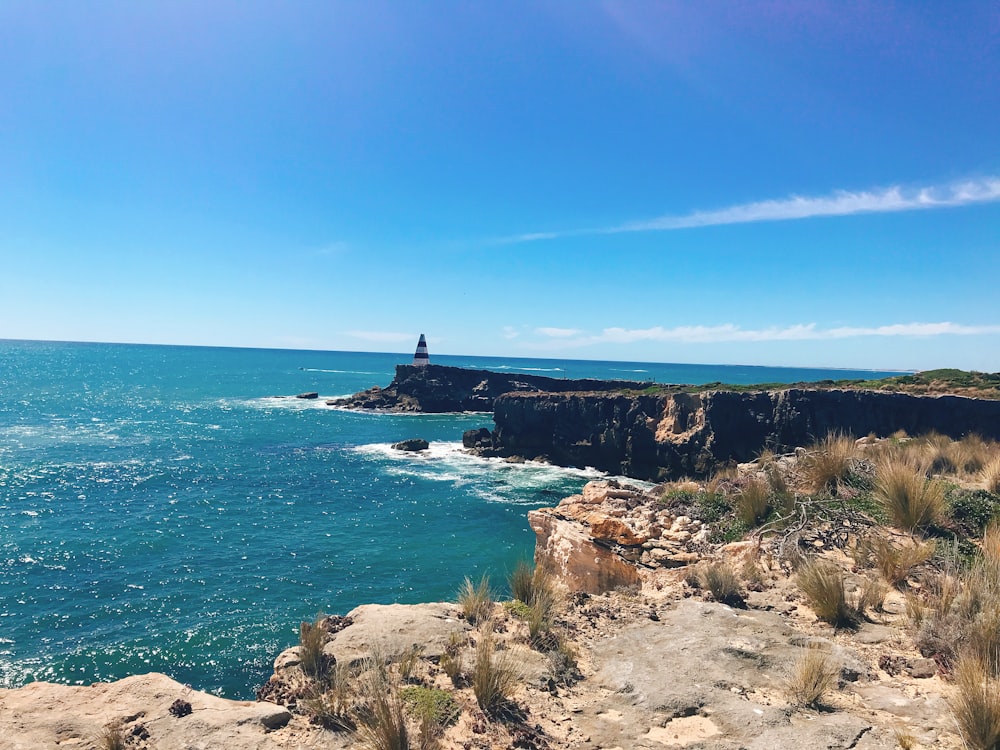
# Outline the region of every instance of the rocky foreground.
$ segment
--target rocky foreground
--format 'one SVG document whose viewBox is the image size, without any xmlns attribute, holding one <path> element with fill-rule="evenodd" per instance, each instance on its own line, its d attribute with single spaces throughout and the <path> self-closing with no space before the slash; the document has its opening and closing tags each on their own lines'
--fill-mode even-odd
<svg viewBox="0 0 1000 750">
<path fill-rule="evenodd" d="M 932 543 L 934 534 L 977 535 L 1000 506 L 996 477 L 984 489 L 970 473 L 954 478 L 950 515 L 929 516 L 906 532 L 878 524 L 866 504 L 878 451 L 888 443 L 861 440 L 833 474 L 822 475 L 821 451 L 761 458 L 709 483 L 680 482 L 645 490 L 610 482 L 593 482 L 557 506 L 529 514 L 538 539 L 532 601 L 496 602 L 470 581 L 456 604 L 368 605 L 303 626 L 303 643 L 280 654 L 257 702 L 228 701 L 185 688 L 161 674 L 141 675 L 110 684 L 76 687 L 39 683 L 0 692 L 0 748 L 277 748 L 436 747 L 449 749 L 556 748 L 844 749 L 965 747 L 954 715 L 957 644 L 975 641 L 970 623 L 951 619 L 940 592 L 953 585 L 952 601 L 979 601 L 988 627 L 998 611 L 995 588 L 970 598 L 971 584 L 951 575 Z M 817 561 L 825 562 L 845 591 L 843 619 L 821 618 L 802 584 L 804 572 Z M 494 699 L 483 699 L 482 666 L 505 669 L 508 680 Z M 934 458 L 920 445 L 922 461 L 976 462 L 939 439 Z M 890 572 L 885 551 L 923 552 Z M 767 481 L 768 504 L 747 513 L 747 499 Z M 407 741 L 376 734 L 395 715 Z M 750 528 L 747 539 L 725 543 L 736 523 Z M 818 691 L 803 691 L 803 682 L 826 676 Z M 803 678 L 804 665 L 818 663 L 822 669 Z M 727 589 L 712 577 L 731 573 Z M 822 489 L 807 495 L 797 490 L 809 484 Z M 1000 534 L 990 554 L 1000 561 Z"/>
</svg>

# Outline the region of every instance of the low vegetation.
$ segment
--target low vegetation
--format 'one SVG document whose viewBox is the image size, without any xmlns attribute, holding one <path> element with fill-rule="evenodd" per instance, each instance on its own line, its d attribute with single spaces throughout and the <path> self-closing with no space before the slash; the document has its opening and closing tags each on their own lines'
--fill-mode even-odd
<svg viewBox="0 0 1000 750">
<path fill-rule="evenodd" d="M 910 532 L 926 528 L 942 520 L 945 508 L 945 486 L 941 481 L 927 478 L 906 461 L 898 460 L 887 460 L 877 468 L 875 483 L 875 497 L 890 520 L 897 527 Z"/>
<path fill-rule="evenodd" d="M 106 724 L 99 734 L 97 740 L 98 747 L 102 750 L 125 750 L 126 746 L 126 740 L 124 731 L 121 723 L 116 721 Z"/>
<path fill-rule="evenodd" d="M 489 619 L 492 615 L 494 603 L 494 595 L 490 585 L 489 576 L 483 575 L 478 584 L 474 584 L 469 577 L 465 578 L 459 590 L 457 599 L 466 620 L 474 625 Z"/>
<path fill-rule="evenodd" d="M 322 679 L 328 669 L 329 661 L 323 652 L 323 648 L 326 643 L 328 634 L 323 625 L 326 616 L 320 612 L 312 623 L 302 622 L 300 626 L 300 657 L 303 671 L 309 676 L 318 679 Z"/>
<path fill-rule="evenodd" d="M 836 627 L 851 627 L 857 624 L 859 617 L 858 608 L 850 605 L 847 597 L 843 572 L 839 566 L 823 560 L 808 560 L 799 570 L 796 581 L 808 604 L 818 618 Z"/>
<path fill-rule="evenodd" d="M 1000 746 L 1000 682 L 976 659 L 963 659 L 958 663 L 955 673 L 957 692 L 951 703 L 952 710 L 961 735 L 966 745 L 974 750 L 997 750 Z"/>
<path fill-rule="evenodd" d="M 839 669 L 829 654 L 816 648 L 807 648 L 795 665 L 787 684 L 787 689 L 790 702 L 798 706 L 815 708 L 820 706 L 825 695 L 837 685 Z"/>
<path fill-rule="evenodd" d="M 740 578 L 730 565 L 724 562 L 712 562 L 700 567 L 696 574 L 699 587 L 709 591 L 715 601 L 732 606 L 740 607 L 744 606 L 743 588 Z"/>
<path fill-rule="evenodd" d="M 410 746 L 409 734 L 399 685 L 387 668 L 382 659 L 376 656 L 365 663 L 358 678 L 359 687 L 358 694 L 361 703 L 355 711 L 358 723 L 358 734 L 363 743 L 372 750 L 409 750 Z"/>
<path fill-rule="evenodd" d="M 985 373 L 945 368 L 874 380 L 856 379 L 827 380 L 795 383 L 762 383 L 747 385 L 713 382 L 700 385 L 654 385 L 645 389 L 643 393 L 657 394 L 662 393 L 696 393 L 713 390 L 724 390 L 738 392 L 766 390 L 779 390 L 792 388 L 866 390 L 909 393 L 916 395 L 931 395 L 954 394 L 986 399 L 1000 399 L 1000 373 Z"/>
<path fill-rule="evenodd" d="M 496 716 L 506 707 L 520 681 L 520 674 L 515 662 L 509 651 L 498 650 L 490 627 L 482 633 L 476 648 L 475 662 L 471 679 L 473 691 L 480 709 L 489 716 Z"/>
<path fill-rule="evenodd" d="M 838 432 L 829 434 L 808 450 L 802 464 L 806 480 L 814 492 L 835 492 L 839 484 L 847 479 L 851 471 L 857 450 L 854 438 Z"/>
</svg>

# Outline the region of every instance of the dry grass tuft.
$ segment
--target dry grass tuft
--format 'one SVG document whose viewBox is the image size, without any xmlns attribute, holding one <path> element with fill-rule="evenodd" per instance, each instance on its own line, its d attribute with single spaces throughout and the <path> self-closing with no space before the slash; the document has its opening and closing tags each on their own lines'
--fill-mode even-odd
<svg viewBox="0 0 1000 750">
<path fill-rule="evenodd" d="M 928 479 L 906 462 L 898 460 L 889 460 L 882 463 L 876 471 L 876 481 L 875 498 L 894 525 L 902 529 L 910 532 L 927 527 L 940 520 L 945 510 L 945 487 L 940 481 Z"/>
<path fill-rule="evenodd" d="M 736 494 L 735 505 L 739 517 L 746 525 L 753 527 L 763 520 L 771 509 L 771 493 L 769 484 L 757 479 L 753 479 Z"/>
<path fill-rule="evenodd" d="M 868 574 L 862 583 L 854 609 L 860 616 L 867 611 L 882 612 L 885 599 L 889 590 L 889 585 L 879 576 Z"/>
<path fill-rule="evenodd" d="M 983 467 L 980 473 L 980 478 L 988 492 L 995 494 L 1000 494 L 1000 455 L 988 461 Z"/>
<path fill-rule="evenodd" d="M 852 436 L 837 432 L 831 432 L 822 440 L 811 447 L 803 463 L 806 479 L 816 492 L 835 489 L 838 483 L 842 481 L 849 475 L 853 460 L 857 454 L 857 446 Z"/>
<path fill-rule="evenodd" d="M 338 731 L 354 729 L 356 725 L 351 714 L 353 702 L 350 686 L 350 672 L 346 664 L 337 664 L 328 673 L 321 689 L 303 701 L 303 706 L 311 721 L 327 729 Z"/>
<path fill-rule="evenodd" d="M 491 588 L 488 575 L 484 575 L 478 584 L 473 584 L 470 578 L 466 576 L 458 593 L 458 603 L 467 621 L 474 625 L 490 618 L 494 604 L 494 596 Z"/>
<path fill-rule="evenodd" d="M 534 588 L 534 577 L 535 573 L 534 566 L 524 560 L 519 560 L 514 569 L 508 577 L 508 583 L 511 593 L 513 599 L 529 604 L 533 598 Z"/>
<path fill-rule="evenodd" d="M 962 658 L 955 669 L 957 693 L 951 702 L 951 707 L 963 739 L 967 746 L 975 750 L 997 750 L 1000 746 L 1000 682 L 991 676 L 979 660 Z"/>
<path fill-rule="evenodd" d="M 493 637 L 492 623 L 486 622 L 483 628 L 483 633 L 477 645 L 472 677 L 472 686 L 478 705 L 487 715 L 495 716 L 505 707 L 513 695 L 521 678 L 519 670 L 510 652 L 497 650 Z"/>
<path fill-rule="evenodd" d="M 918 747 L 916 739 L 914 735 L 907 731 L 898 727 L 894 729 L 894 737 L 900 750 L 914 750 Z"/>
<path fill-rule="evenodd" d="M 922 605 L 916 644 L 925 656 L 932 656 L 946 667 L 957 663 L 964 658 L 971 658 L 993 670 L 992 678 L 1000 676 L 1000 528 L 991 523 L 986 532 L 983 551 L 970 566 L 959 575 L 943 574 L 928 580 Z"/>
<path fill-rule="evenodd" d="M 796 705 L 806 707 L 818 707 L 821 703 L 824 695 L 837 685 L 839 670 L 827 653 L 815 648 L 808 648 L 797 661 L 787 685 L 788 694 L 791 702 Z"/>
<path fill-rule="evenodd" d="M 323 648 L 327 641 L 327 632 L 323 626 L 325 615 L 320 612 L 312 623 L 304 622 L 300 623 L 300 645 L 299 649 L 302 669 L 307 675 L 316 679 L 323 679 L 329 667 L 329 659 L 323 652 Z"/>
<path fill-rule="evenodd" d="M 520 562 L 508 580 L 514 599 L 528 606 L 525 618 L 529 628 L 529 635 L 532 645 L 542 650 L 547 650 L 554 640 L 551 631 L 554 619 L 559 607 L 560 599 L 551 571 L 544 566 L 531 567 L 528 563 Z"/>
<path fill-rule="evenodd" d="M 809 560 L 800 567 L 796 581 L 807 602 L 818 618 L 837 627 L 850 627 L 856 624 L 858 618 L 856 609 L 850 606 L 847 599 L 843 573 L 837 565 L 821 560 Z"/>
<path fill-rule="evenodd" d="M 729 564 L 722 562 L 713 562 L 703 566 L 698 572 L 698 580 L 700 587 L 709 591 L 717 602 L 733 606 L 741 607 L 744 603 L 743 593 L 740 578 Z"/>
<path fill-rule="evenodd" d="M 916 567 L 928 561 L 936 552 L 936 545 L 934 541 L 920 542 L 915 540 L 911 543 L 897 546 L 888 539 L 880 535 L 872 535 L 863 540 L 858 548 L 856 558 L 858 562 L 866 566 L 874 566 L 891 586 L 898 586 L 905 581 Z"/>
<path fill-rule="evenodd" d="M 102 750 L 125 750 L 126 746 L 126 740 L 123 728 L 120 721 L 114 721 L 105 725 L 99 734 L 97 738 L 98 747 Z"/>
<path fill-rule="evenodd" d="M 445 646 L 445 651 L 441 656 L 439 660 L 439 665 L 454 685 L 458 685 L 462 681 L 463 664 L 462 651 L 466 641 L 465 636 L 457 630 L 449 634 L 448 640 Z"/>
<path fill-rule="evenodd" d="M 372 750 L 409 750 L 410 742 L 398 683 L 391 676 L 382 657 L 376 654 L 365 661 L 358 679 L 358 688 L 360 703 L 355 712 L 358 723 L 358 735 L 364 745 Z"/>
</svg>

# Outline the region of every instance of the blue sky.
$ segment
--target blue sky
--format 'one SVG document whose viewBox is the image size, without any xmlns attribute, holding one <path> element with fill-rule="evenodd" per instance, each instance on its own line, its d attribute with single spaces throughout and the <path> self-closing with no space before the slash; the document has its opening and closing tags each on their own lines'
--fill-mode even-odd
<svg viewBox="0 0 1000 750">
<path fill-rule="evenodd" d="M 994 2 L 468 2 L 5 2 L 0 19 L 0 337 L 409 352 L 424 331 L 432 353 L 902 369 L 949 366 L 1000 371 L 1000 7 Z"/>
</svg>

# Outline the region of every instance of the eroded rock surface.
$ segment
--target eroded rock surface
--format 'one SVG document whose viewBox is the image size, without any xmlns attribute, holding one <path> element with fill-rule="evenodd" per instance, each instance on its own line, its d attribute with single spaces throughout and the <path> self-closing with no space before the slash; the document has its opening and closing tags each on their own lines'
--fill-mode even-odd
<svg viewBox="0 0 1000 750">
<path fill-rule="evenodd" d="M 279 736 L 273 732 L 287 726 L 293 717 L 284 707 L 262 702 L 231 701 L 190 689 L 162 674 L 151 673 L 131 677 L 112 683 L 100 683 L 90 686 L 70 686 L 36 682 L 16 690 L 0 690 L 0 747 L 16 750 L 43 750 L 72 747 L 89 748 L 97 747 L 104 728 L 112 722 L 120 722 L 129 748 L 181 748 L 195 750 L 226 747 L 241 750 L 269 750 L 286 746 L 284 742 L 290 734 Z M 170 708 L 178 699 L 190 703 L 191 713 L 181 716 L 172 715 Z"/>
</svg>

